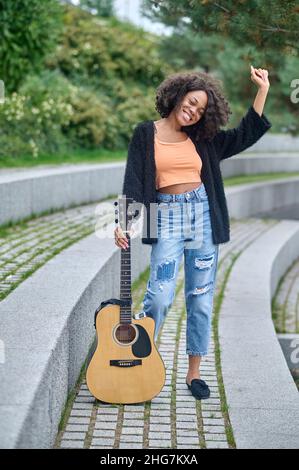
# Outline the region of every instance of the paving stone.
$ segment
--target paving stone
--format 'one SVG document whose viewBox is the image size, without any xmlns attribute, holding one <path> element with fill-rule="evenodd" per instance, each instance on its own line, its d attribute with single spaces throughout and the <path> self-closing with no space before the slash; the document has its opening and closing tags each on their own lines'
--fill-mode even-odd
<svg viewBox="0 0 299 470">
<path fill-rule="evenodd" d="M 176 406 L 177 410 L 185 409 L 187 408 L 194 409 L 196 407 L 196 403 L 194 398 L 192 396 L 192 401 L 187 400 L 183 401 L 177 401 Z"/>
<path fill-rule="evenodd" d="M 161 391 L 159 395 L 159 397 L 164 398 L 170 398 L 171 400 L 171 396 L 172 392 L 170 391 Z"/>
<path fill-rule="evenodd" d="M 124 419 L 130 419 L 134 420 L 139 419 L 143 419 L 144 417 L 144 412 L 125 412 L 124 415 Z"/>
<path fill-rule="evenodd" d="M 70 424 L 89 424 L 90 420 L 90 418 L 86 417 L 76 417 L 70 416 L 68 422 Z"/>
<path fill-rule="evenodd" d="M 184 437 L 191 436 L 189 437 L 194 437 L 198 438 L 198 432 L 197 428 L 192 429 L 194 430 L 189 430 L 177 428 L 176 431 L 177 436 Z"/>
<path fill-rule="evenodd" d="M 75 402 L 76 403 L 94 403 L 95 401 L 96 400 L 92 397 L 84 396 L 77 396 Z"/>
<path fill-rule="evenodd" d="M 203 409 L 201 413 L 203 418 L 223 418 L 222 412 L 218 411 L 203 411 Z"/>
<path fill-rule="evenodd" d="M 158 449 L 167 448 L 172 448 L 172 444 L 170 439 L 158 439 L 160 440 L 151 439 L 149 442 L 150 445 L 149 448 L 160 448 Z"/>
<path fill-rule="evenodd" d="M 122 434 L 120 438 L 120 441 L 123 442 L 137 442 L 142 443 L 143 441 L 143 435 L 138 435 Z"/>
<path fill-rule="evenodd" d="M 66 431 L 69 432 L 75 431 L 78 432 L 86 432 L 88 429 L 88 424 L 68 424 L 66 427 Z"/>
<path fill-rule="evenodd" d="M 195 444 L 199 445 L 199 438 L 197 437 L 189 437 L 177 436 L 177 443 L 180 444 Z"/>
<path fill-rule="evenodd" d="M 105 414 L 101 415 L 97 415 L 96 420 L 96 422 L 102 422 L 100 423 L 107 422 L 116 422 L 118 419 L 118 415 L 112 414 L 104 415 Z"/>
<path fill-rule="evenodd" d="M 125 405 L 124 408 L 124 412 L 131 411 L 135 411 L 133 412 L 137 411 L 144 412 L 144 405 L 139 405 L 141 406 L 135 405 Z"/>
<path fill-rule="evenodd" d="M 197 422 L 195 421 L 191 422 L 176 422 L 176 427 L 177 429 L 181 429 L 188 430 L 193 429 L 197 427 Z"/>
<path fill-rule="evenodd" d="M 170 404 L 160 403 L 152 403 L 151 408 L 151 410 L 155 410 L 153 409 L 160 410 L 170 410 Z"/>
<path fill-rule="evenodd" d="M 223 418 L 208 418 L 204 417 L 203 420 L 204 427 L 205 426 L 211 425 L 218 426 L 223 426 L 225 425 L 224 420 Z"/>
<path fill-rule="evenodd" d="M 194 410 L 194 414 L 187 414 L 189 415 L 179 414 L 177 412 L 176 417 L 176 421 L 177 423 L 184 422 L 188 422 L 190 423 L 197 422 L 197 419 L 196 410 Z"/>
<path fill-rule="evenodd" d="M 123 427 L 122 429 L 122 433 L 125 434 L 143 434 L 143 427 L 136 427 L 138 428 L 130 427 Z"/>
<path fill-rule="evenodd" d="M 215 398 L 207 398 L 209 399 L 204 399 L 204 401 L 208 404 L 214 404 L 216 405 L 220 403 L 219 399 Z"/>
<path fill-rule="evenodd" d="M 112 422 L 108 422 L 96 421 L 95 424 L 95 429 L 105 429 L 107 430 L 111 429 L 115 429 L 117 425 L 117 421 Z"/>
<path fill-rule="evenodd" d="M 214 405 L 216 404 L 208 404 L 202 403 L 201 406 L 202 411 L 221 411 L 221 406 L 220 404 Z"/>
<path fill-rule="evenodd" d="M 89 449 L 94 450 L 96 450 L 105 449 L 105 450 L 110 448 L 111 449 L 114 447 L 112 446 L 108 447 L 105 445 L 102 446 L 98 445 L 91 445 L 89 448 Z"/>
<path fill-rule="evenodd" d="M 210 440 L 221 441 L 227 441 L 226 435 L 225 432 L 221 433 L 207 433 L 205 432 L 204 434 L 205 440 L 212 441 Z"/>
<path fill-rule="evenodd" d="M 156 425 L 158 424 L 150 424 L 150 429 L 149 427 L 150 432 L 169 432 L 169 433 L 171 432 L 171 428 L 170 425 L 162 424 Z"/>
<path fill-rule="evenodd" d="M 205 440 L 206 448 L 229 448 L 229 446 L 227 442 L 223 441 L 209 441 Z"/>
<path fill-rule="evenodd" d="M 196 402 L 193 396 L 190 394 L 191 395 L 181 396 L 177 396 L 176 399 L 176 405 L 177 407 L 187 405 L 185 406 L 189 406 L 190 403 L 195 409 L 196 405 Z"/>
<path fill-rule="evenodd" d="M 155 416 L 151 415 L 150 418 L 150 423 L 157 424 L 170 424 L 171 421 L 169 416 Z"/>
<path fill-rule="evenodd" d="M 158 398 L 160 397 L 153 399 L 152 402 L 152 407 L 153 405 L 162 404 L 169 404 L 171 403 L 171 399 L 169 398 Z"/>
<path fill-rule="evenodd" d="M 123 442 L 119 444 L 119 448 L 122 449 L 142 449 L 142 444 L 138 443 L 127 443 Z"/>
<path fill-rule="evenodd" d="M 98 413 L 98 415 L 115 414 L 117 415 L 118 413 L 118 409 L 116 408 L 100 408 L 99 407 L 97 415 Z"/>
<path fill-rule="evenodd" d="M 144 425 L 144 421 L 143 419 L 137 420 L 132 420 L 128 419 L 123 421 L 123 426 L 130 427 L 138 427 L 136 428 L 142 427 L 143 429 Z"/>
<path fill-rule="evenodd" d="M 115 430 L 109 429 L 110 430 L 104 429 L 94 429 L 93 436 L 96 437 L 101 437 L 114 438 L 115 434 Z"/>
<path fill-rule="evenodd" d="M 65 432 L 63 435 L 63 440 L 71 440 L 84 441 L 86 434 L 87 433 L 75 432 Z"/>
<path fill-rule="evenodd" d="M 159 417 L 165 416 L 169 416 L 170 412 L 170 408 L 169 410 L 167 409 L 152 409 L 151 407 L 150 416 L 161 416 Z"/>
<path fill-rule="evenodd" d="M 171 433 L 163 432 L 157 432 L 149 431 L 149 439 L 159 439 L 163 440 L 167 439 L 171 439 Z"/>
<path fill-rule="evenodd" d="M 195 445 L 190 445 L 185 444 L 181 445 L 177 445 L 177 449 L 199 449 L 201 448 L 199 444 L 197 445 L 193 444 Z"/>
<path fill-rule="evenodd" d="M 112 439 L 106 438 L 108 439 L 102 438 L 93 438 L 92 441 L 91 445 L 110 446 L 112 447 L 114 444 L 114 439 Z"/>
<path fill-rule="evenodd" d="M 225 433 L 225 427 L 223 426 L 214 426 L 204 425 L 203 428 L 205 433 Z"/>
<path fill-rule="evenodd" d="M 187 387 L 186 384 L 184 388 L 185 389 L 178 389 L 178 387 L 176 393 L 177 397 L 176 395 L 176 400 L 178 400 L 178 398 L 182 398 L 183 396 L 183 398 L 191 396 L 190 395 L 190 391 Z"/>
<path fill-rule="evenodd" d="M 94 401 L 94 399 L 89 391 L 90 390 L 85 390 L 83 389 L 82 391 L 81 389 L 77 395 L 79 397 L 84 396 L 91 397 Z"/>
<path fill-rule="evenodd" d="M 91 415 L 91 409 L 85 409 L 81 410 L 73 409 L 72 410 L 70 414 L 71 417 L 76 417 L 74 416 L 80 417 L 78 416 L 90 417 Z"/>
<path fill-rule="evenodd" d="M 84 448 L 84 441 L 66 440 L 62 440 L 60 444 L 60 447 L 63 448 Z"/>
<path fill-rule="evenodd" d="M 87 404 L 85 403 L 75 404 L 75 402 L 72 408 L 72 411 L 79 410 L 83 410 L 92 412 L 93 406 L 92 404 Z"/>
</svg>

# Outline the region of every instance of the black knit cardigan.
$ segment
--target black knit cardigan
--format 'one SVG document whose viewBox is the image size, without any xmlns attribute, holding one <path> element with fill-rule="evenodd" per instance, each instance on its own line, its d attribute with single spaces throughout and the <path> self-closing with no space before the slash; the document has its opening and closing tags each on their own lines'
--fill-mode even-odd
<svg viewBox="0 0 299 470">
<path fill-rule="evenodd" d="M 251 146 L 262 137 L 272 125 L 264 114 L 260 116 L 251 105 L 237 127 L 226 130 L 219 130 L 212 140 L 203 139 L 196 143 L 192 132 L 188 133 L 188 125 L 183 128 L 192 140 L 202 160 L 201 179 L 204 184 L 208 197 L 211 221 L 213 244 L 220 244 L 230 241 L 230 232 L 229 217 L 220 166 L 220 161 L 239 153 Z M 157 226 L 156 181 L 156 170 L 154 154 L 154 120 L 149 120 L 138 123 L 135 128 L 128 149 L 128 153 L 121 195 L 132 198 L 146 210 L 143 220 L 141 239 L 143 244 L 157 243 Z"/>
</svg>

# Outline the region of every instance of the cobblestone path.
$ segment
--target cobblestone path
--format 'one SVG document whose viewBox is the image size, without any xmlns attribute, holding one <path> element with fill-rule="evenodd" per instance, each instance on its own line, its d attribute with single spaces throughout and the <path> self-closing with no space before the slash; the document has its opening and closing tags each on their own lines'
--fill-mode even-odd
<svg viewBox="0 0 299 470">
<path fill-rule="evenodd" d="M 88 448 L 93 449 L 136 448 L 194 448 L 226 448 L 235 447 L 222 382 L 220 356 L 217 334 L 217 319 L 221 305 L 221 298 L 225 291 L 225 281 L 237 256 L 252 242 L 263 233 L 271 228 L 277 221 L 268 219 L 264 220 L 250 218 L 237 221 L 231 220 L 231 242 L 220 246 L 219 261 L 216 281 L 213 320 L 213 332 L 210 344 L 209 354 L 201 360 L 201 376 L 209 384 L 211 391 L 211 398 L 199 401 L 194 399 L 185 383 L 187 371 L 187 356 L 185 352 L 186 313 L 184 308 L 183 263 L 180 269 L 177 284 L 175 299 L 168 313 L 157 342 L 157 346 L 164 361 L 167 375 L 165 385 L 159 395 L 152 400 L 145 403 L 134 405 L 112 405 L 99 402 L 93 398 L 87 388 L 84 376 L 77 388 L 74 400 L 66 409 L 61 430 L 58 434 L 54 448 Z M 142 308 L 142 304 L 135 301 L 143 297 L 146 281 L 133 294 L 133 313 L 139 312 Z"/>
<path fill-rule="evenodd" d="M 272 304 L 272 316 L 276 332 L 284 334 L 294 334 L 299 335 L 299 258 L 290 267 L 281 280 L 276 291 Z M 291 369 L 292 376 L 299 391 L 299 373 L 298 362 Z"/>
<path fill-rule="evenodd" d="M 274 301 L 273 312 L 273 318 L 275 326 L 277 332 L 282 333 L 299 333 L 299 258 L 296 261 L 287 272 L 283 278 L 277 290 Z"/>
<path fill-rule="evenodd" d="M 13 289 L 37 269 L 62 250 L 93 232 L 95 228 L 95 208 L 101 214 L 101 209 L 104 205 L 100 203 L 96 203 L 56 212 L 52 214 L 43 216 L 5 228 L 0 228 L 0 301 L 13 290 Z M 113 221 L 110 214 L 103 213 L 103 216 L 97 216 L 97 228 L 101 228 L 105 223 Z M 106 201 L 114 202 L 114 198 Z"/>
</svg>

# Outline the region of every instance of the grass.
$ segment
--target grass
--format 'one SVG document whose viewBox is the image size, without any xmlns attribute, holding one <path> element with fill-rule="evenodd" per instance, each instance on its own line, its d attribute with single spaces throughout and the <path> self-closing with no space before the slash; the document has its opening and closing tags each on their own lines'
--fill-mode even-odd
<svg viewBox="0 0 299 470">
<path fill-rule="evenodd" d="M 98 148 L 90 150 L 86 149 L 77 149 L 55 154 L 41 154 L 36 158 L 31 155 L 25 155 L 21 157 L 10 157 L 0 158 L 0 168 L 25 168 L 36 167 L 46 165 L 78 164 L 95 163 L 95 164 L 102 163 L 107 163 L 120 161 L 124 161 L 126 157 L 126 150 L 111 150 Z"/>
<path fill-rule="evenodd" d="M 232 177 L 226 178 L 223 179 L 225 187 L 226 186 L 231 186 L 241 184 L 251 183 L 258 182 L 263 182 L 269 180 L 285 178 L 290 177 L 294 177 L 299 176 L 299 172 L 281 172 L 277 173 L 266 173 L 246 175 L 237 175 Z"/>
<path fill-rule="evenodd" d="M 219 330 L 219 320 L 221 308 L 225 293 L 225 289 L 231 272 L 234 264 L 241 253 L 237 252 L 232 258 L 231 262 L 229 266 L 226 270 L 224 278 L 220 286 L 220 289 L 218 293 L 215 293 L 215 300 L 214 315 L 212 321 L 212 327 L 214 335 L 215 355 L 215 362 L 220 398 L 221 406 L 221 410 L 224 418 L 226 435 L 228 444 L 230 448 L 236 448 L 236 443 L 234 437 L 233 431 L 229 416 L 229 408 L 227 402 L 223 379 L 222 373 L 221 358 L 221 350 L 219 336 L 218 334 Z M 218 270 L 219 269 L 221 262 L 219 262 Z"/>
<path fill-rule="evenodd" d="M 298 258 L 296 258 L 287 269 L 284 274 L 280 279 L 277 286 L 271 302 L 272 318 L 274 324 L 275 330 L 277 334 L 282 333 L 299 333 L 298 319 L 296 319 L 296 331 L 289 331 L 286 325 L 286 321 L 288 313 L 287 309 L 288 299 L 292 288 L 295 281 L 296 281 L 296 277 L 293 277 L 288 289 L 285 299 L 282 305 L 278 303 L 278 296 L 284 282 L 290 275 L 290 273 L 298 262 Z M 299 293 L 298 295 L 295 310 L 297 313 L 299 302 Z"/>
<path fill-rule="evenodd" d="M 101 163 L 120 162 L 126 162 L 127 151 L 126 149 L 118 150 L 112 150 L 100 148 L 98 149 L 67 149 L 66 151 L 55 154 L 41 154 L 36 158 L 31 155 L 26 155 L 19 157 L 5 157 L 0 158 L 0 169 L 8 168 L 12 169 L 17 168 L 26 168 L 37 167 L 45 165 L 81 164 L 92 163 L 97 164 Z M 277 173 L 270 173 L 256 174 L 245 176 L 239 175 L 229 178 L 224 178 L 224 184 L 228 186 L 247 183 L 256 182 L 292 176 L 299 176 L 299 172 L 281 172 Z"/>
<path fill-rule="evenodd" d="M 68 394 L 64 407 L 63 407 L 58 428 L 58 433 L 55 441 L 54 448 L 57 448 L 59 446 L 63 432 L 65 428 L 72 409 L 73 403 L 77 394 L 79 390 L 84 377 L 87 359 L 86 359 L 83 364 L 80 371 L 79 376 L 74 387 L 72 389 Z"/>
</svg>

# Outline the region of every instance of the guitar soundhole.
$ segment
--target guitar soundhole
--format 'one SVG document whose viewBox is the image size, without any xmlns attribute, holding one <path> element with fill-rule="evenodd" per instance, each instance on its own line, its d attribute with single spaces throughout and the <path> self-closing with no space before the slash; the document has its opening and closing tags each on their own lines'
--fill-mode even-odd
<svg viewBox="0 0 299 470">
<path fill-rule="evenodd" d="M 118 342 L 122 344 L 129 344 L 135 341 L 137 335 L 137 331 L 136 330 L 132 324 L 121 324 L 116 328 L 115 333 L 115 337 Z"/>
</svg>

